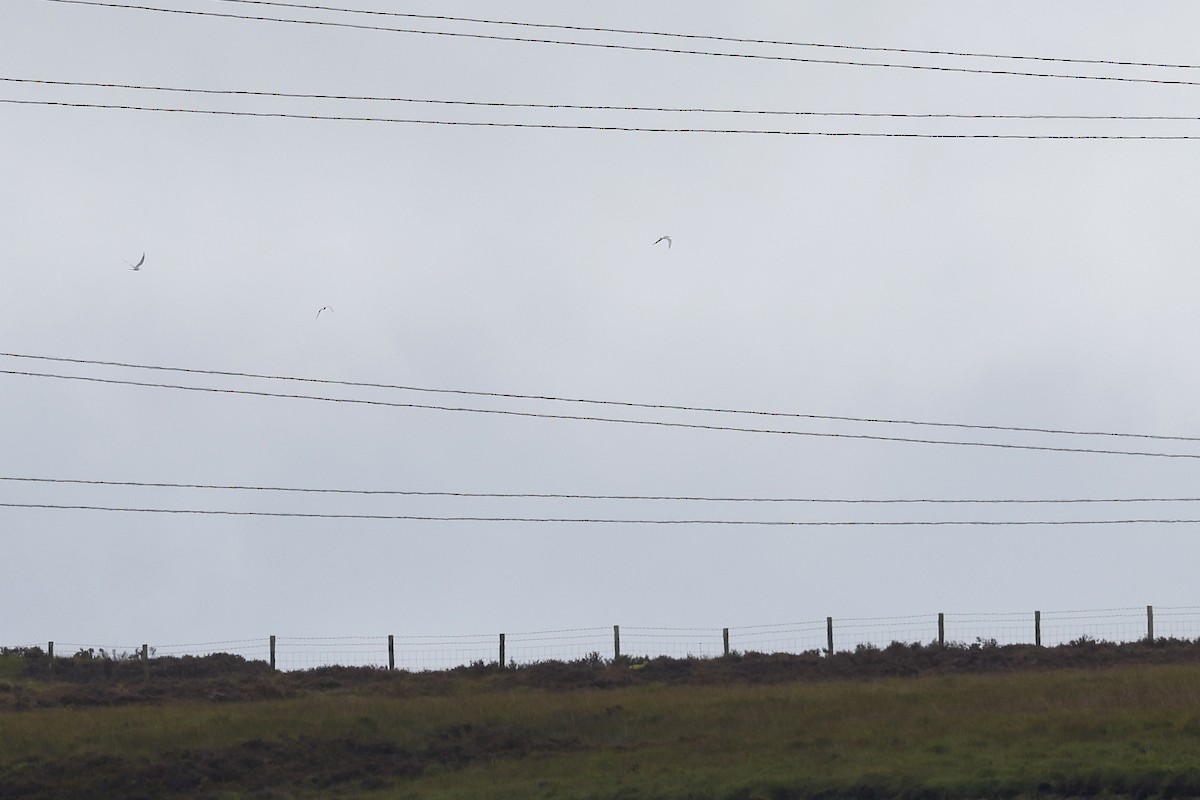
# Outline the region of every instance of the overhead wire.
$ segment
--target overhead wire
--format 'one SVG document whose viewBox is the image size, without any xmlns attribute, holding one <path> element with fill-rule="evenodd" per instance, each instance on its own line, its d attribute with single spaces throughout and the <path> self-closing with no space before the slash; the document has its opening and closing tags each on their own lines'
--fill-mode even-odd
<svg viewBox="0 0 1200 800">
<path fill-rule="evenodd" d="M 1039 56 L 857 45 L 817 42 L 808 42 L 673 32 L 576 25 L 541 23 L 456 16 L 359 9 L 315 4 L 306 4 L 276 0 L 216 0 L 219 2 L 365 15 L 480 24 L 597 33 L 659 37 L 777 46 L 833 49 L 907 54 L 1085 64 L 1090 65 L 1124 66 L 1181 69 L 1198 69 L 1200 65 L 1186 64 Z"/>
<path fill-rule="evenodd" d="M 523 418 L 599 422 L 668 428 L 749 433 L 864 441 L 895 442 L 1026 451 L 1054 452 L 1187 459 L 1200 459 L 1200 453 L 1173 453 L 1149 451 L 1135 451 L 992 442 L 948 440 L 878 435 L 758 428 L 684 422 L 521 411 L 506 409 L 460 407 L 355 398 L 345 398 L 216 387 L 207 387 L 134 381 L 97 377 L 9 370 L 0 370 L 0 374 L 27 377 L 35 377 L 147 388 L 160 388 L 205 393 L 303 400 L 393 408 L 402 408 L 510 416 Z"/>
<path fill-rule="evenodd" d="M 0 82 L 44 86 L 111 89 L 169 93 L 289 99 L 377 102 L 513 109 L 571 110 L 662 113 L 889 119 L 947 120 L 1098 121 L 1200 121 L 1200 116 L 1165 115 L 1035 114 L 993 114 L 885 112 L 833 111 L 693 107 L 683 106 L 632 106 L 592 104 L 510 102 L 368 95 L 307 93 L 262 90 L 226 89 L 62 80 L 0 76 Z"/>
<path fill-rule="evenodd" d="M 925 64 L 909 64 L 747 53 L 737 53 L 600 42 L 592 42 L 509 36 L 459 31 L 443 31 L 392 27 L 328 20 L 301 19 L 168 8 L 130 3 L 100 2 L 96 0 L 41 0 L 45 2 L 116 9 L 136 10 L 201 17 L 255 21 L 444 37 L 455 37 L 479 40 L 556 45 L 610 50 L 684 55 L 840 66 L 851 66 L 966 74 L 1105 81 L 1145 84 L 1200 86 L 1200 81 L 1164 78 L 1152 78 L 1112 75 L 1091 75 L 1035 72 Z"/>
<path fill-rule="evenodd" d="M 822 421 L 911 426 L 1088 437 L 1106 437 L 1200 443 L 1200 437 L 1141 433 L 954 422 L 758 410 L 722 407 L 640 402 L 605 399 L 596 399 L 540 394 L 438 388 L 401 384 L 292 376 L 262 373 L 147 364 L 119 361 L 5 352 L 0 351 L 0 357 L 71 364 L 210 376 L 244 378 L 324 385 L 464 396 L 506 400 L 541 401 L 659 411 L 672 411 Z"/>
<path fill-rule="evenodd" d="M 20 476 L 0 476 L 0 482 L 135 488 L 189 489 L 368 496 L 439 497 L 486 499 L 545 499 L 743 503 L 850 504 L 856 505 L 919 504 L 1054 504 L 1183 503 L 1200 502 L 1200 497 L 1021 498 L 863 498 L 732 496 L 558 493 L 544 492 L 491 492 L 310 487 L 258 485 L 131 481 Z"/>
<path fill-rule="evenodd" d="M 989 134 L 787 130 L 632 126 L 448 120 L 292 113 L 288 112 L 262 112 L 142 106 L 126 104 L 111 104 L 0 98 L 1 104 L 71 108 L 124 110 L 218 116 L 381 123 L 416 125 L 491 128 L 559 130 L 641 133 L 755 135 L 793 137 L 921 139 L 960 140 L 1113 140 L 1186 141 L 1200 139 L 1200 135 L 1135 134 Z"/>
<path fill-rule="evenodd" d="M 821 520 L 628 519 L 612 518 L 486 516 L 450 516 L 403 514 L 374 514 L 315 512 L 289 512 L 169 508 L 38 503 L 0 502 L 0 508 L 113 512 L 176 515 L 394 521 L 519 523 L 534 524 L 592 524 L 690 526 L 843 527 L 920 527 L 975 526 L 994 527 L 1021 526 L 1148 525 L 1200 524 L 1200 519 L 1142 518 L 1095 520 Z"/>
</svg>

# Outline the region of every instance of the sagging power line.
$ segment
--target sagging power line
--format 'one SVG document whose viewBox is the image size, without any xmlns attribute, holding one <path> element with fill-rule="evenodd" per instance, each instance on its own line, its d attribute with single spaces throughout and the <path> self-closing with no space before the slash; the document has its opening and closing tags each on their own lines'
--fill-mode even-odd
<svg viewBox="0 0 1200 800">
<path fill-rule="evenodd" d="M 644 410 L 704 413 L 804 420 L 914 426 L 971 430 L 1092 437 L 1106 437 L 1199 443 L 1200 437 L 1123 432 L 953 422 L 776 411 L 585 398 L 538 394 L 439 388 L 377 382 L 354 381 L 248 372 L 133 363 L 118 361 L 0 352 L 0 357 L 71 364 L 185 374 L 252 379 L 348 387 L 476 397 L 494 399 L 550 402 L 615 407 Z"/>
<path fill-rule="evenodd" d="M 709 134 L 844 138 L 936 139 L 945 140 L 1111 140 L 1186 141 L 1200 139 L 1200 135 L 1128 134 L 1017 134 L 921 133 L 846 131 L 812 131 L 631 126 L 474 121 L 287 113 L 283 112 L 260 112 L 140 106 L 124 104 L 106 104 L 0 98 L 0 103 L 8 104 L 73 108 L 122 110 L 217 116 L 382 123 L 414 125 L 489 128 L 560 130 L 608 132 L 678 134 Z"/>
<path fill-rule="evenodd" d="M 998 505 L 1132 504 L 1200 502 L 1200 497 L 1020 498 L 844 498 L 676 495 L 639 495 L 527 492 L 488 492 L 342 488 L 132 481 L 14 476 L 0 476 L 2 482 L 132 488 L 225 490 L 232 491 L 367 496 L 431 497 L 465 499 L 529 499 L 700 502 L 735 503 L 890 505 L 911 504 L 949 505 L 975 504 Z"/>
<path fill-rule="evenodd" d="M 342 404 L 508 416 L 531 419 L 597 422 L 665 428 L 749 433 L 859 441 L 908 443 L 1027 451 L 1115 455 L 1183 459 L 1200 459 L 1200 453 L 1172 453 L 993 442 L 948 440 L 893 436 L 758 428 L 659 420 L 637 419 L 522 411 L 506 409 L 460 407 L 355 398 L 345 398 L 226 388 L 143 382 L 87 376 L 68 375 L 11 370 L 0 370 L 0 374 L 45 378 L 144 388 L 155 388 L 228 395 L 283 399 L 293 399 Z"/>
<path fill-rule="evenodd" d="M 985 527 L 1156 525 L 1200 524 L 1200 519 L 1146 518 L 1096 520 L 879 520 L 730 520 L 708 519 L 642 519 L 496 516 L 442 516 L 436 515 L 245 511 L 239 510 L 194 509 L 66 504 L 1 502 L 0 508 L 178 515 L 389 521 L 518 523 L 531 524 L 592 524 L 658 526 L 740 526 L 771 527 Z"/>
<path fill-rule="evenodd" d="M 568 110 L 720 115 L 740 115 L 832 118 L 943 120 L 1092 121 L 1200 121 L 1200 116 L 1165 115 L 1035 114 L 985 114 L 786 110 L 778 109 L 714 108 L 679 106 L 646 106 L 488 101 L 369 95 L 305 93 L 265 90 L 225 89 L 9 77 L 0 76 L 0 82 L 29 85 L 207 95 L 214 96 L 420 104 L 485 108 L 536 110 Z"/>
<path fill-rule="evenodd" d="M 800 137 L 968 140 L 1113 140 L 1184 141 L 1200 139 L 1200 135 L 1130 134 L 1007 134 L 925 133 L 847 131 L 810 131 L 721 128 L 660 127 L 449 120 L 308 114 L 280 112 L 261 112 L 74 102 L 0 98 L 2 104 L 89 109 L 106 109 L 216 116 L 381 123 L 434 126 L 447 126 L 504 129 L 528 129 L 671 134 L 710 134 Z"/>
<path fill-rule="evenodd" d="M 1200 86 L 1200 81 L 1163 78 L 1148 78 L 1127 76 L 1051 73 L 924 64 L 911 64 L 745 53 L 736 53 L 624 44 L 608 42 L 590 42 L 451 31 L 441 31 L 393 27 L 327 20 L 302 19 L 167 8 L 129 3 L 100 2 L 96 0 L 42 0 L 46 2 L 116 9 L 135 10 L 200 17 L 204 17 L 407 34 L 588 48 L 606 50 L 654 53 L 839 66 L 851 66 L 961 74 L 1104 81 L 1144 84 Z"/>
<path fill-rule="evenodd" d="M 755 38 L 590 26 L 540 23 L 455 16 L 358 9 L 334 6 L 265 0 L 216 0 L 221 2 L 362 15 L 490 25 L 669 38 L 790 47 L 831 49 L 905 54 L 1083 64 L 1090 65 L 1123 66 L 1180 69 L 1198 69 L 1200 65 L 1104 59 L 1091 59 L 957 51 L 793 41 Z"/>
</svg>

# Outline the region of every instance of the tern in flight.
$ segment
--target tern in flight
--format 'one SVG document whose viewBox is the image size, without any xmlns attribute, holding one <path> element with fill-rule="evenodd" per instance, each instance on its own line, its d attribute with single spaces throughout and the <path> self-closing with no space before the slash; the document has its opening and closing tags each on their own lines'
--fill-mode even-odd
<svg viewBox="0 0 1200 800">
<path fill-rule="evenodd" d="M 328 310 L 333 313 L 332 307 L 326 306 L 322 306 L 318 311 L 316 315 L 317 319 L 323 311 Z"/>
<path fill-rule="evenodd" d="M 136 264 L 126 261 L 130 268 L 135 271 L 139 271 L 145 260 L 145 253 L 143 253 L 140 259 Z"/>
<path fill-rule="evenodd" d="M 668 245 L 668 249 L 670 249 L 672 245 L 672 240 L 670 236 L 663 236 L 654 242 L 654 246 L 661 242 L 666 241 Z"/>
</svg>

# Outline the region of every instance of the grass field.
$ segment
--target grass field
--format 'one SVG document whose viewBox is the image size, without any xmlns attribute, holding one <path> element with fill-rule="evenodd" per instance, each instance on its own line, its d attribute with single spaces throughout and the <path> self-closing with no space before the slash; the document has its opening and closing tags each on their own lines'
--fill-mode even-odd
<svg viewBox="0 0 1200 800">
<path fill-rule="evenodd" d="M 1195 797 L 1200 789 L 1200 648 L 1177 649 L 1173 663 L 1111 663 L 1090 668 L 1041 666 L 1026 669 L 926 670 L 904 677 L 811 678 L 779 667 L 733 671 L 719 659 L 681 669 L 676 662 L 654 661 L 634 672 L 625 663 L 566 665 L 539 678 L 533 668 L 501 673 L 493 668 L 419 674 L 351 670 L 233 677 L 63 682 L 30 677 L 10 665 L 0 668 L 0 758 L 0 797 L 293 798 L 597 798 L 959 798 L 1059 796 Z"/>
</svg>

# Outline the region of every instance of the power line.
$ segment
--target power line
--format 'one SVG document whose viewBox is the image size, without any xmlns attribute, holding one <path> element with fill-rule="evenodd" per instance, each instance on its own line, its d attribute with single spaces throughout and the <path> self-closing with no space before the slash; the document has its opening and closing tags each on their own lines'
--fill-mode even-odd
<svg viewBox="0 0 1200 800">
<path fill-rule="evenodd" d="M 843 131 L 802 131 L 790 130 L 659 127 L 444 120 L 429 119 L 239 111 L 141 106 L 124 104 L 110 104 L 0 98 L 0 103 L 19 105 L 48 106 L 74 108 L 124 110 L 222 116 L 403 124 L 418 125 L 612 132 L 681 134 L 728 134 L 844 138 L 862 137 L 871 138 L 966 140 L 1139 140 L 1180 141 L 1200 139 L 1200 135 L 1052 134 L 961 134 Z"/>
<path fill-rule="evenodd" d="M 491 398 L 558 402 L 661 411 L 674 411 L 739 415 L 794 419 L 894 425 L 905 425 L 1005 432 L 1143 439 L 1165 441 L 1200 442 L 1200 437 L 1179 436 L 1138 433 L 977 424 L 886 418 L 754 410 L 581 398 L 547 395 L 422 387 L 409 385 L 290 376 L 245 372 L 143 364 L 115 361 L 0 352 L 0 357 L 74 364 L 225 377 L 246 378 L 339 386 Z"/>
<path fill-rule="evenodd" d="M 521 523 L 532 524 L 590 524 L 682 526 L 689 525 L 807 527 L 857 527 L 1040 526 L 1119 525 L 1152 524 L 1158 525 L 1200 524 L 1200 519 L 1172 519 L 1042 520 L 999 521 L 995 520 L 836 521 L 676 519 L 637 519 L 591 518 L 455 516 L 362 514 L 307 512 L 280 512 L 81 505 L 0 502 L 0 507 L 47 510 L 66 510 L 179 515 L 288 518 L 389 521 Z"/>
<path fill-rule="evenodd" d="M 607 43 L 546 39 L 453 31 L 438 31 L 370 25 L 345 22 L 231 14 L 227 13 L 166 8 L 128 3 L 99 2 L 95 0 L 42 0 L 47 2 L 106 8 L 135 10 L 203 17 L 271 22 L 359 30 L 522 43 L 532 43 L 611 50 L 686 55 L 842 66 L 854 66 L 967 74 L 1106 81 L 1147 84 L 1200 86 L 1200 81 L 1142 78 L 1122 76 L 1049 73 L 918 64 L 907 64 L 745 53 L 738 53 Z"/>
<path fill-rule="evenodd" d="M 1200 121 L 1200 116 L 1155 115 L 980 114 L 785 110 L 662 106 L 632 106 L 584 104 L 480 101 L 431 98 L 283 92 L 279 91 L 201 88 L 6 77 L 0 77 L 0 82 L 38 85 L 212 95 L 294 99 L 380 102 L 514 109 L 563 110 L 705 114 L 890 119 L 1012 120 L 1033 121 L 1043 120 L 1074 121 Z"/>
<path fill-rule="evenodd" d="M 631 495 L 607 494 L 406 490 L 362 489 L 160 482 L 151 482 L 11 476 L 0 476 L 0 481 L 8 482 L 115 487 L 220 490 L 372 496 L 406 496 L 487 499 L 543 499 L 760 503 L 845 504 L 865 505 L 882 504 L 1059 504 L 1168 503 L 1200 502 L 1200 497 L 1062 498 L 885 498 L 863 499 L 833 498 L 670 495 Z"/>
<path fill-rule="evenodd" d="M 1123 66 L 1180 69 L 1196 69 L 1200 66 L 1191 64 L 1144 62 L 1103 59 L 1088 59 L 922 49 L 792 41 L 671 32 L 501 20 L 453 16 L 356 9 L 341 7 L 283 2 L 275 0 L 217 0 L 221 2 L 280 7 L 316 11 L 323 11 L 364 15 L 530 28 L 657 37 L 763 45 L 909 54 L 1081 64 L 1090 65 Z"/>
<path fill-rule="evenodd" d="M 333 403 L 513 416 L 522 418 L 601 422 L 683 429 L 752 433 L 867 441 L 878 441 L 992 448 L 1011 450 L 1097 454 L 1189 459 L 1200 459 L 1200 454 L 1115 450 L 990 442 L 943 440 L 892 436 L 754 428 L 723 425 L 531 412 L 510 410 L 444 406 L 376 400 L 281 393 L 228 388 L 192 386 L 9 370 L 0 370 L 0 374 L 29 377 L 36 377 L 148 388 L 159 388 L 208 393 L 328 402 Z"/>
</svg>

